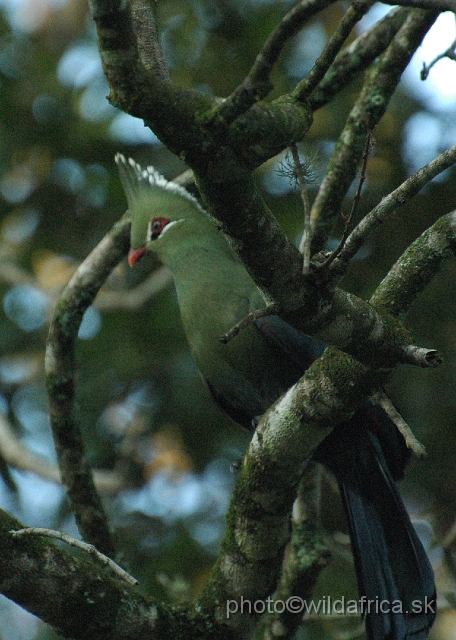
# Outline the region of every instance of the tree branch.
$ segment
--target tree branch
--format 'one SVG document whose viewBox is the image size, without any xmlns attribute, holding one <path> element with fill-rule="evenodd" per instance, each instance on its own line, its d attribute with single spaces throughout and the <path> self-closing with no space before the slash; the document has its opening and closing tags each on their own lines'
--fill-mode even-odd
<svg viewBox="0 0 456 640">
<path fill-rule="evenodd" d="M 456 163 L 456 145 L 455 145 L 421 168 L 387 196 L 360 222 L 347 239 L 343 249 L 333 264 L 337 270 L 341 264 L 347 264 L 364 243 L 367 236 L 380 225 L 394 215 L 399 208 L 410 200 L 428 183 L 435 177 Z"/>
<path fill-rule="evenodd" d="M 108 567 L 124 581 L 131 585 L 138 585 L 138 581 L 129 574 L 110 558 L 101 553 L 92 545 L 76 539 L 64 532 L 57 531 L 46 528 L 34 527 L 33 526 L 10 531 L 14 538 L 35 535 L 57 539 L 71 546 L 79 549 L 93 556 L 98 561 Z"/>
<path fill-rule="evenodd" d="M 317 110 L 326 104 L 362 71 L 370 64 L 386 49 L 409 14 L 409 9 L 399 8 L 393 10 L 368 30 L 360 35 L 351 44 L 338 54 L 333 64 L 307 100 L 313 110 Z"/>
<path fill-rule="evenodd" d="M 254 601 L 266 599 L 275 590 L 282 563 L 283 553 L 290 534 L 289 525 L 290 515 L 298 484 L 309 457 L 335 424 L 349 418 L 358 405 L 366 400 L 378 375 L 347 355 L 333 348 L 328 348 L 322 357 L 311 366 L 306 373 L 261 419 L 256 429 L 236 483 L 227 519 L 228 527 L 217 562 L 203 593 L 196 604 L 198 609 L 246 637 L 258 619 L 258 615 L 241 606 L 242 599 Z M 322 566 L 322 555 L 315 537 L 308 532 L 306 577 L 315 579 Z"/>
<path fill-rule="evenodd" d="M 334 0 L 300 0 L 284 17 L 281 22 L 271 34 L 256 59 L 246 78 L 220 105 L 216 106 L 210 115 L 210 119 L 215 123 L 229 124 L 246 111 L 256 102 L 266 97 L 273 87 L 270 76 L 273 67 L 288 40 L 294 36 L 311 17 L 336 1 Z"/>
<path fill-rule="evenodd" d="M 131 18 L 130 4 L 121 0 L 90 0 L 89 5 L 97 30 L 101 60 L 105 74 L 111 89 L 110 99 L 113 104 L 124 105 L 132 104 L 132 96 L 137 94 L 143 82 L 142 65 L 140 58 L 135 34 Z"/>
<path fill-rule="evenodd" d="M 412 303 L 437 274 L 446 260 L 456 256 L 456 210 L 443 216 L 411 244 L 395 264 L 377 288 L 370 301 L 374 306 L 384 308 L 392 315 L 400 318 L 404 317 Z"/>
<path fill-rule="evenodd" d="M 306 100 L 311 93 L 323 78 L 333 63 L 343 44 L 356 24 L 367 12 L 376 0 L 364 0 L 366 1 L 353 2 L 343 17 L 338 27 L 329 40 L 320 56 L 317 59 L 314 66 L 305 79 L 300 82 L 292 94 L 299 100 Z"/>
<path fill-rule="evenodd" d="M 49 400 L 51 425 L 63 483 L 67 490 L 80 532 L 86 541 L 92 543 L 102 552 L 112 557 L 114 550 L 105 513 L 94 485 L 90 469 L 85 459 L 82 435 L 74 411 L 75 343 L 83 315 L 112 269 L 127 252 L 129 244 L 129 219 L 123 218 L 110 232 L 79 267 L 67 286 L 57 306 L 49 330 L 45 360 L 46 378 Z"/>
<path fill-rule="evenodd" d="M 184 612 L 171 610 L 163 605 L 149 601 L 136 589 L 112 574 L 111 570 L 85 556 L 76 558 L 53 544 L 36 536 L 18 539 L 10 531 L 24 528 L 22 524 L 0 509 L 0 543 L 2 550 L 0 558 L 0 592 L 53 627 L 60 635 L 77 640 L 165 640 L 171 637 L 177 637 L 175 631 L 182 625 L 186 630 L 186 637 L 190 640 L 219 639 L 228 640 L 232 637 L 224 628 L 205 621 L 198 615 L 190 616 Z"/>
<path fill-rule="evenodd" d="M 345 126 L 330 160 L 327 172 L 313 205 L 311 214 L 312 224 L 313 252 L 322 250 L 340 214 L 341 204 L 355 176 L 363 151 L 368 131 L 373 129 L 382 117 L 405 69 L 424 36 L 437 17 L 437 13 L 413 10 L 375 66 L 367 73 L 363 89 L 350 113 Z"/>
<path fill-rule="evenodd" d="M 315 492 L 316 474 L 321 469 L 314 463 L 309 461 L 299 484 L 297 497 L 293 505 L 291 524 L 291 539 L 285 553 L 285 558 L 281 576 L 268 611 L 269 614 L 263 624 L 256 629 L 254 638 L 258 639 L 279 637 L 283 640 L 294 640 L 298 627 L 302 625 L 305 604 L 311 599 L 315 583 L 320 573 L 330 562 L 331 553 L 324 541 L 315 503 Z"/>
<path fill-rule="evenodd" d="M 156 11 L 156 2 L 150 3 L 144 0 L 130 0 L 131 13 L 139 55 L 142 63 L 145 69 L 165 81 L 170 81 L 169 73 L 162 49 L 160 36 L 157 28 Z"/>
<path fill-rule="evenodd" d="M 456 0 L 381 0 L 382 4 L 393 5 L 397 5 L 409 7 L 413 7 L 422 9 L 442 12 L 449 11 L 456 12 Z"/>
</svg>

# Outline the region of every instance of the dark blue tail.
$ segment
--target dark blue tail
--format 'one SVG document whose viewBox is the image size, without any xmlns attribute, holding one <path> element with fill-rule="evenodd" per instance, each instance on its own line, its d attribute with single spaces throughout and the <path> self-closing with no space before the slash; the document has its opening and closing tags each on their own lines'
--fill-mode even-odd
<svg viewBox="0 0 456 640">
<path fill-rule="evenodd" d="M 357 412 L 351 420 L 336 427 L 320 446 L 314 458 L 330 469 L 337 479 L 348 523 L 360 595 L 360 606 L 366 621 L 366 630 L 370 640 L 420 640 L 426 638 L 435 618 L 436 610 L 436 598 L 433 572 L 426 554 L 409 518 L 395 482 L 402 477 L 408 454 L 403 437 L 381 408 L 368 403 Z"/>
</svg>

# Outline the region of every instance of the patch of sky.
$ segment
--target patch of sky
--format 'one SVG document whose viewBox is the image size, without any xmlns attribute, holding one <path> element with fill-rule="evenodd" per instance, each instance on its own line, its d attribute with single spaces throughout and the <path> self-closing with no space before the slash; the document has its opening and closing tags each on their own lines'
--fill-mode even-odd
<svg viewBox="0 0 456 640">
<path fill-rule="evenodd" d="M 81 42 L 70 46 L 60 59 L 57 70 L 57 76 L 62 85 L 79 89 L 85 87 L 95 79 L 103 75 L 100 57 L 96 44 Z"/>
<path fill-rule="evenodd" d="M 30 373 L 30 359 L 26 357 L 16 357 L 18 356 L 10 357 L 6 356 L 0 359 L 0 383 L 7 386 L 21 384 L 26 380 Z M 2 401 L 3 396 L 0 395 L 0 413 L 4 413 Z"/>
<path fill-rule="evenodd" d="M 196 63 L 200 58 L 206 43 L 207 38 L 207 34 L 206 30 L 198 25 L 193 23 L 189 26 L 186 22 L 191 19 L 184 14 L 178 14 L 168 19 L 162 32 L 162 45 L 164 56 L 168 65 L 171 70 L 181 65 L 191 65 Z"/>
<path fill-rule="evenodd" d="M 38 226 L 40 217 L 39 212 L 35 209 L 26 209 L 19 212 L 16 212 L 5 220 L 1 229 L 4 240 L 13 244 L 20 244 L 27 241 L 35 232 Z"/>
<path fill-rule="evenodd" d="M 151 130 L 149 127 L 145 126 L 143 121 L 128 114 L 120 112 L 115 115 L 109 128 L 109 135 L 114 139 L 124 144 L 138 144 L 161 145 L 160 141 Z"/>
<path fill-rule="evenodd" d="M 439 112 L 454 112 L 454 107 L 456 103 L 456 61 L 445 58 L 438 61 L 429 72 L 428 78 L 424 81 L 420 79 L 420 73 L 424 64 L 428 65 L 438 56 L 445 52 L 456 39 L 456 33 L 455 16 L 449 12 L 442 13 L 425 37 L 421 46 L 414 56 L 411 63 L 404 73 L 403 78 L 404 84 L 416 98 L 420 99 L 427 108 Z"/>
<path fill-rule="evenodd" d="M 1 638 L 8 638 L 8 640 L 32 640 L 36 638 L 36 634 L 40 623 L 39 619 L 20 607 L 4 596 L 0 595 Z"/>
<path fill-rule="evenodd" d="M 37 185 L 37 180 L 31 169 L 26 165 L 17 165 L 5 173 L 0 180 L 0 193 L 7 201 L 13 204 L 18 204 L 26 200 L 33 192 Z"/>
<path fill-rule="evenodd" d="M 317 22 L 302 30 L 293 40 L 292 48 L 285 61 L 284 65 L 288 75 L 293 78 L 301 79 L 308 73 L 314 64 L 316 55 L 321 52 L 326 42 L 327 38 L 322 24 Z"/>
<path fill-rule="evenodd" d="M 51 481 L 43 479 L 36 474 L 31 472 L 23 472 L 15 469 L 11 469 L 11 475 L 19 490 L 20 497 L 18 511 L 12 514 L 20 519 L 26 519 L 28 526 L 51 527 L 55 526 L 55 520 L 64 498 L 64 491 L 62 487 Z"/>
<path fill-rule="evenodd" d="M 51 169 L 51 179 L 53 182 L 75 194 L 81 191 L 85 185 L 85 174 L 82 166 L 74 158 L 60 158 L 55 160 Z"/>
<path fill-rule="evenodd" d="M 229 465 L 226 459 L 215 460 L 208 465 L 204 472 L 199 474 L 190 472 L 177 477 L 171 473 L 166 471 L 158 473 L 150 479 L 148 483 L 139 490 L 126 492 L 120 497 L 124 510 L 128 512 L 141 512 L 150 517 L 158 517 L 168 524 L 172 524 L 178 521 L 183 521 L 189 532 L 199 543 L 210 547 L 219 541 L 224 529 L 224 515 L 228 506 L 233 482 L 233 478 L 229 471 Z"/>
<path fill-rule="evenodd" d="M 105 96 L 109 94 L 109 88 L 104 76 L 100 75 L 96 77 L 87 85 L 82 94 L 79 103 L 79 110 L 82 117 L 86 120 L 93 123 L 102 122 L 108 120 L 117 113 L 116 109 L 109 103 Z"/>
<path fill-rule="evenodd" d="M 414 172 L 432 160 L 440 153 L 450 146 L 456 144 L 456 128 L 455 124 L 445 117 L 434 115 L 428 112 L 421 111 L 412 115 L 407 122 L 404 129 L 403 154 L 410 174 Z M 445 180 L 445 172 L 439 175 L 433 180 Z"/>
<path fill-rule="evenodd" d="M 85 312 L 78 332 L 78 336 L 80 339 L 87 340 L 93 339 L 99 332 L 101 328 L 102 322 L 102 317 L 100 311 L 96 307 L 90 306 Z"/>
<path fill-rule="evenodd" d="M 49 296 L 37 288 L 31 285 L 26 284 L 15 286 L 8 290 L 3 300 L 3 307 L 7 317 L 24 331 L 31 332 L 39 329 L 43 327 L 47 321 L 52 302 Z"/>
<path fill-rule="evenodd" d="M 49 418 L 47 410 L 47 404 L 44 387 L 36 384 L 29 384 L 21 387 L 15 392 L 11 400 L 11 408 L 15 417 L 25 431 L 29 433 L 48 432 L 49 428 Z"/>
</svg>

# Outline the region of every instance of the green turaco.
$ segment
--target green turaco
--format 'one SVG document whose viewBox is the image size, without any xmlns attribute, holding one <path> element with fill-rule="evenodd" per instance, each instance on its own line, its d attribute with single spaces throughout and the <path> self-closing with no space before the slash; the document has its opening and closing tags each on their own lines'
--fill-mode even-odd
<svg viewBox="0 0 456 640">
<path fill-rule="evenodd" d="M 218 339 L 250 312 L 265 306 L 263 297 L 243 265 L 214 221 L 185 189 L 167 180 L 151 167 L 143 168 L 118 153 L 116 159 L 131 215 L 131 245 L 129 260 L 131 267 L 148 251 L 154 252 L 173 273 L 182 320 L 192 354 L 214 400 L 235 422 L 248 429 L 253 429 L 254 421 L 297 380 L 325 348 L 322 343 L 299 332 L 276 316 L 267 316 L 258 320 L 225 345 Z M 368 402 L 348 421 L 337 426 L 316 450 L 314 458 L 325 465 L 336 477 L 347 519 L 354 557 L 362 608 L 369 640 L 419 640 L 426 637 L 435 617 L 435 590 L 432 568 L 407 514 L 395 482 L 402 477 L 408 456 L 403 438 L 381 408 Z"/>
</svg>

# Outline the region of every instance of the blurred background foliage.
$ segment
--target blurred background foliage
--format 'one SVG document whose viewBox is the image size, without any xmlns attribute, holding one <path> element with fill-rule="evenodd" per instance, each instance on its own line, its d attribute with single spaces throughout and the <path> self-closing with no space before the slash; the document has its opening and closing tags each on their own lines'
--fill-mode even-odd
<svg viewBox="0 0 456 640">
<path fill-rule="evenodd" d="M 86 0 L 1 0 L 0 5 L 0 447 L 0 504 L 30 526 L 45 526 L 77 533 L 62 490 L 55 481 L 55 456 L 48 422 L 43 360 L 47 326 L 58 296 L 71 274 L 125 210 L 125 200 L 112 160 L 117 150 L 172 177 L 186 169 L 142 123 L 110 107 Z M 87 312 L 81 330 L 78 351 L 78 409 L 92 465 L 104 471 L 104 496 L 125 565 L 151 595 L 169 599 L 194 596 L 209 570 L 221 538 L 233 477 L 229 466 L 243 454 L 249 438 L 214 408 L 189 357 L 169 276 L 162 270 L 149 277 L 159 266 L 149 257 L 131 271 L 123 262 L 114 272 L 97 304 Z M 413 462 L 402 491 L 431 552 L 443 593 L 453 591 L 451 528 L 455 520 L 456 265 L 449 264 L 411 310 L 408 321 L 418 344 L 437 348 L 445 357 L 445 365 L 434 371 L 401 368 L 389 386 L 393 399 L 428 449 L 428 458 Z M 454 16 L 444 13 L 419 51 L 376 133 L 359 215 L 366 212 L 407 176 L 456 141 L 456 63 L 445 59 L 434 66 L 426 83 L 419 81 L 420 68 L 448 48 L 455 38 Z M 225 97 L 244 77 L 261 46 L 292 2 L 249 0 L 165 0 L 158 4 L 164 48 L 174 82 Z M 437 179 L 374 236 L 356 257 L 343 286 L 363 297 L 369 296 L 390 266 L 412 240 L 440 216 L 456 207 L 456 172 L 451 169 Z M 290 89 L 309 69 L 348 5 L 341 1 L 317 16 L 289 43 L 274 70 L 274 96 Z M 308 187 L 313 198 L 360 83 L 355 81 L 334 102 L 315 114 L 315 121 L 299 152 L 310 160 L 313 178 Z M 258 169 L 257 180 L 267 202 L 291 238 L 299 240 L 302 214 L 298 194 L 280 169 L 286 153 Z M 0 602 L 0 639 L 52 638 L 50 630 L 3 598 Z M 346 538 L 339 536 L 335 563 L 322 579 L 319 594 L 355 595 Z M 324 480 L 325 523 L 336 531 L 344 531 L 333 488 Z M 329 638 L 336 628 L 329 623 L 308 624 L 304 635 Z M 434 631 L 434 637 L 455 637 L 449 610 Z M 376 4 L 359 28 L 370 25 L 390 8 Z M 448 564 L 442 565 L 442 539 Z"/>
</svg>

